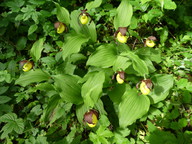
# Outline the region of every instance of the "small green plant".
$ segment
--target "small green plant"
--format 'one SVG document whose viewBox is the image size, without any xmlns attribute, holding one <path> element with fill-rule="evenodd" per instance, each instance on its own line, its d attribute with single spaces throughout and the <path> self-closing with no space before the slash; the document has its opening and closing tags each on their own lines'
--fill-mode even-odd
<svg viewBox="0 0 192 144">
<path fill-rule="evenodd" d="M 101 144 L 154 143 L 187 144 L 192 142 L 191 122 L 192 118 L 191 99 L 192 88 L 191 63 L 192 59 L 191 42 L 192 35 L 191 30 L 190 1 L 156 0 L 120 0 L 116 1 L 106 0 L 94 0 L 86 2 L 74 0 L 70 1 L 30 0 L 5 0 L 0 3 L 1 10 L 0 41 L 0 122 L 2 127 L 0 133 L 1 143 L 17 143 L 21 144 L 28 143 L 88 143 Z"/>
</svg>

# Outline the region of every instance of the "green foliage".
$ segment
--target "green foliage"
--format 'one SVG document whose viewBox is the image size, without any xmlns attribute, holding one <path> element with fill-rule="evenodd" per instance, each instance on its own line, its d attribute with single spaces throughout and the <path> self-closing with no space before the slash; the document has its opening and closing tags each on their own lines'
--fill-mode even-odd
<svg viewBox="0 0 192 144">
<path fill-rule="evenodd" d="M 114 18 L 114 23 L 113 21 L 115 29 L 118 29 L 118 27 L 126 27 L 130 25 L 132 16 L 133 14 L 133 10 L 132 6 L 129 2 L 129 0 L 122 0 L 119 6 L 116 11 L 117 14 L 116 15 Z"/>
<path fill-rule="evenodd" d="M 24 124 L 22 119 L 18 119 L 16 114 L 14 113 L 8 113 L 6 114 L 2 116 L 1 115 L 0 122 L 2 122 L 7 123 L 2 127 L 1 132 L 3 131 L 3 133 L 1 135 L 1 139 L 3 139 L 7 137 L 9 133 L 10 134 L 13 130 L 14 131 L 19 134 L 22 134 L 24 130 Z"/>
<path fill-rule="evenodd" d="M 74 0 L 57 1 L 45 0 L 3 0 L 0 5 L 1 11 L 0 22 L 0 123 L 1 127 L 0 134 L 0 143 L 36 144 L 61 143 L 73 144 L 82 143 L 108 144 L 147 143 L 157 144 L 166 143 L 174 144 L 187 143 L 192 143 L 192 110 L 191 106 L 192 100 L 192 52 L 191 31 L 192 25 L 191 6 L 192 2 L 188 0 L 184 1 L 172 0 L 99 0 L 80 1 Z M 93 108 L 99 113 L 98 120 L 95 127 L 90 128 L 84 120 L 84 114 Z M 120 43 L 116 36 L 120 27 L 127 27 L 125 34 L 128 38 L 127 43 Z M 149 78 L 153 83 L 145 85 L 150 94 L 144 95 L 140 89 L 140 83 Z M 35 63 L 28 73 L 21 70 L 26 60 Z M 151 36 L 156 37 L 155 46 L 151 48 L 146 46 L 146 40 Z M 57 26 L 55 22 L 64 23 L 66 30 L 62 33 L 57 33 Z M 89 23 L 82 25 L 79 18 L 86 15 Z M 123 82 L 119 84 L 116 79 L 118 73 Z"/>
<path fill-rule="evenodd" d="M 138 92 L 134 89 L 130 90 L 129 90 L 124 93 L 123 98 L 120 104 L 119 105 L 119 123 L 120 127 L 125 127 L 132 124 L 136 119 L 140 118 L 145 114 L 146 114 L 149 108 L 150 104 L 150 102 L 147 96 L 142 95 L 138 96 L 137 93 Z"/>
</svg>

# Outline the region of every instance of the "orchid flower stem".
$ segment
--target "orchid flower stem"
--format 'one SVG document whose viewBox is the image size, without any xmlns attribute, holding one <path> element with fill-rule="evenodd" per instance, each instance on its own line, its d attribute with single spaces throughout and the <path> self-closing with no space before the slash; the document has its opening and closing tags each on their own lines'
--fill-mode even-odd
<svg viewBox="0 0 192 144">
<path fill-rule="evenodd" d="M 144 74 L 143 78 L 144 76 L 144 80 L 146 80 L 146 75 Z"/>
</svg>

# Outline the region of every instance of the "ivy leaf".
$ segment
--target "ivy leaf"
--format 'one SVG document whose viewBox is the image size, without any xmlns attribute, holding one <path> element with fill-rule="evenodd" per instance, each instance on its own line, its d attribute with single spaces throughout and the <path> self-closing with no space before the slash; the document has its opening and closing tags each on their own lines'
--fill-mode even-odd
<svg viewBox="0 0 192 144">
<path fill-rule="evenodd" d="M 71 34 L 73 35 L 68 35 L 67 39 L 62 48 L 63 50 L 63 58 L 65 61 L 66 57 L 67 57 L 72 54 L 74 53 L 78 53 L 80 51 L 81 45 L 89 40 L 90 39 L 84 36 L 85 35 L 75 34 Z"/>
<path fill-rule="evenodd" d="M 17 120 L 17 115 L 14 113 L 10 113 L 6 114 L 0 117 L 0 122 L 10 122 L 15 121 L 16 118 Z"/>
<path fill-rule="evenodd" d="M 6 96 L 0 96 L 0 104 L 3 104 L 11 100 L 11 98 Z"/>
<path fill-rule="evenodd" d="M 100 6 L 102 2 L 102 0 L 93 0 L 95 1 L 88 2 L 86 5 L 85 9 L 89 10 L 93 8 L 96 8 Z"/>
<path fill-rule="evenodd" d="M 47 80 L 51 77 L 46 73 L 40 69 L 37 69 L 33 71 L 34 70 L 32 70 L 28 72 L 23 73 L 16 81 L 15 84 L 18 84 L 24 87 L 30 84 L 35 82 L 39 82 Z"/>
<path fill-rule="evenodd" d="M 122 0 L 118 8 L 117 9 L 117 13 L 114 19 L 114 23 L 113 21 L 116 31 L 118 28 L 119 27 L 126 27 L 130 25 L 132 16 L 133 14 L 133 10 L 132 6 L 129 2 L 129 0 Z"/>
<path fill-rule="evenodd" d="M 25 49 L 27 42 L 27 38 L 23 36 L 22 38 L 21 36 L 17 42 L 16 46 L 17 50 L 21 50 Z"/>
<path fill-rule="evenodd" d="M 32 34 L 33 33 L 37 30 L 38 26 L 35 24 L 33 25 L 31 25 L 28 30 L 28 35 Z"/>
<path fill-rule="evenodd" d="M 163 12 L 159 9 L 154 9 L 156 8 L 152 9 L 149 11 L 147 12 L 149 13 L 144 14 L 142 17 L 143 20 L 147 23 L 149 21 L 150 21 L 155 18 L 162 17 L 163 16 Z"/>
<path fill-rule="evenodd" d="M 81 85 L 79 84 L 78 83 L 79 78 L 74 76 L 68 75 L 56 75 L 53 77 L 55 81 L 55 85 L 56 89 L 59 93 L 61 97 L 64 101 L 73 103 L 74 104 L 81 104 L 83 101 L 81 95 Z"/>
<path fill-rule="evenodd" d="M 122 101 L 119 106 L 119 126 L 123 128 L 128 126 L 129 125 L 130 125 L 138 119 L 142 117 L 142 116 L 148 112 L 150 104 L 150 102 L 147 96 L 142 95 L 138 95 L 136 89 L 133 89 L 125 92 L 123 97 L 124 97 Z"/>
<path fill-rule="evenodd" d="M 168 96 L 169 92 L 169 91 L 173 86 L 174 80 L 172 75 L 162 74 L 158 74 L 154 75 L 151 79 L 154 85 L 154 87 L 151 93 L 149 94 L 151 99 L 152 99 L 153 103 L 158 103 L 158 102 L 163 100 Z"/>
<path fill-rule="evenodd" d="M 31 49 L 30 54 L 36 63 L 38 61 L 41 56 L 41 53 L 43 49 L 44 38 L 40 38 L 40 39 L 36 41 L 33 45 Z"/>
<path fill-rule="evenodd" d="M 70 23 L 70 19 L 68 10 L 66 8 L 62 7 L 57 3 L 55 3 L 57 12 L 57 18 L 59 22 L 62 22 L 67 25 Z"/>
<path fill-rule="evenodd" d="M 109 67 L 113 65 L 115 60 L 116 60 L 117 56 L 116 56 L 117 54 L 115 46 L 112 44 L 105 44 L 107 45 L 102 45 L 99 47 L 97 49 L 89 58 L 87 62 L 87 65 L 89 65 L 105 68 Z"/>
<path fill-rule="evenodd" d="M 102 71 L 98 72 L 87 73 L 89 74 L 84 77 L 88 79 L 87 80 L 83 85 L 81 90 L 81 94 L 83 98 L 84 102 L 87 106 L 93 107 L 94 105 L 98 100 L 101 95 L 104 81 L 105 81 L 105 73 Z"/>
<path fill-rule="evenodd" d="M 164 8 L 169 10 L 173 10 L 177 8 L 177 6 L 175 2 L 171 0 L 160 0 L 161 5 L 162 9 L 164 6 Z"/>
<path fill-rule="evenodd" d="M 1 130 L 2 132 L 3 130 L 2 136 L 1 134 L 1 139 L 5 138 L 10 133 L 14 130 L 16 133 L 21 134 L 23 133 L 24 127 L 24 123 L 22 119 L 18 119 L 16 114 L 14 113 L 8 113 L 0 117 L 0 122 L 4 122 L 6 123 Z"/>
</svg>

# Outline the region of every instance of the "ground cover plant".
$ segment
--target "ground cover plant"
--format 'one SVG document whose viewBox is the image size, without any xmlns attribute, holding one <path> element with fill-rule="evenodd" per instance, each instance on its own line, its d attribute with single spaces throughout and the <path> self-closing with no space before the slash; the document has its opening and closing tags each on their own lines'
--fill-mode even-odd
<svg viewBox="0 0 192 144">
<path fill-rule="evenodd" d="M 177 0 L 91 0 L 84 1 L 78 0 L 40 0 L 2 0 L 0 4 L 1 11 L 0 20 L 0 117 L 0 142 L 10 144 L 14 143 L 23 144 L 44 144 L 48 143 L 59 144 L 87 144 L 91 143 L 98 144 L 163 144 L 192 144 L 192 109 L 191 105 L 192 83 L 192 30 L 192 13 L 190 0 L 181 1 Z"/>
</svg>

